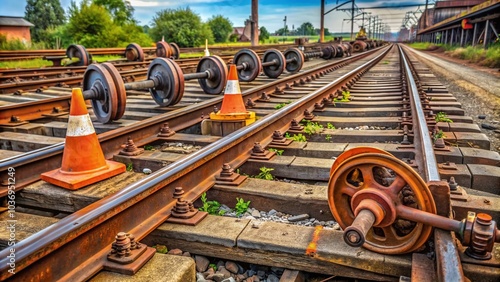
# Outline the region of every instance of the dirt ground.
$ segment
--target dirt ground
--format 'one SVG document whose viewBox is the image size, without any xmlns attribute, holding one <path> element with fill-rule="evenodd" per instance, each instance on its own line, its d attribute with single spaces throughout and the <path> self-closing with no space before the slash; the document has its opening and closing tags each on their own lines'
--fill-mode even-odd
<svg viewBox="0 0 500 282">
<path fill-rule="evenodd" d="M 450 57 L 441 52 L 424 51 L 423 53 L 437 57 L 438 58 L 431 61 L 422 58 L 422 62 L 428 66 L 433 72 L 441 83 L 448 88 L 449 92 L 453 94 L 461 104 L 467 116 L 471 116 L 474 121 L 480 127 L 482 132 L 487 135 L 491 142 L 490 150 L 500 152 L 500 96 L 487 90 L 481 85 L 490 84 L 493 80 L 500 81 L 500 70 L 476 65 L 460 59 Z M 455 74 L 454 71 L 475 72 L 483 75 L 484 81 L 469 81 Z M 453 71 L 442 67 L 440 64 L 440 59 L 456 64 Z M 495 127 L 497 129 L 486 129 L 481 125 L 487 125 Z"/>
</svg>

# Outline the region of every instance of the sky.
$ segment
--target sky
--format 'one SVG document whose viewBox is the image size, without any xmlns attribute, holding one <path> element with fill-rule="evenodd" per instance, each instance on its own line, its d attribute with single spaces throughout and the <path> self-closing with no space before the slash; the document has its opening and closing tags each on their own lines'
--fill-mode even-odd
<svg viewBox="0 0 500 282">
<path fill-rule="evenodd" d="M 251 0 L 171 0 L 128 0 L 134 8 L 134 18 L 142 25 L 151 25 L 154 15 L 161 10 L 183 8 L 188 6 L 205 21 L 216 15 L 222 15 L 230 20 L 234 26 L 243 26 L 245 20 L 251 16 Z M 311 22 L 315 28 L 320 28 L 320 0 L 259 0 L 259 27 L 264 26 L 271 34 L 284 26 L 284 19 L 286 15 L 289 31 L 293 28 L 297 29 L 303 22 Z M 399 31 L 406 12 L 416 12 L 416 17 L 420 17 L 417 6 L 404 8 L 397 8 L 398 5 L 421 4 L 420 11 L 424 9 L 425 0 L 409 0 L 405 1 L 391 0 L 355 0 L 356 5 L 361 8 L 388 6 L 395 7 L 390 9 L 365 9 L 364 11 L 374 16 L 378 15 L 382 22 L 387 24 L 393 33 Z M 350 21 L 344 20 L 350 18 L 350 14 L 343 11 L 333 11 L 325 16 L 325 27 L 332 32 L 350 32 L 351 25 Z M 26 0 L 0 0 L 0 15 L 7 16 L 24 16 Z M 347 1 L 326 0 L 325 12 Z M 362 24 L 362 16 L 360 15 L 354 25 L 354 32 L 357 32 Z M 60 0 L 62 8 L 67 11 L 71 0 Z M 341 8 L 351 8 L 350 3 Z M 82 0 L 73 0 L 78 3 Z"/>
</svg>

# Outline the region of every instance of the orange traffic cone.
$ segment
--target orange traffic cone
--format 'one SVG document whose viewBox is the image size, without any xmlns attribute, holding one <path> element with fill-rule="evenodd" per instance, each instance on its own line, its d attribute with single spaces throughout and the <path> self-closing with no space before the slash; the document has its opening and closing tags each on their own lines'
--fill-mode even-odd
<svg viewBox="0 0 500 282">
<path fill-rule="evenodd" d="M 58 186 L 71 190 L 75 190 L 124 172 L 126 168 L 124 164 L 106 160 L 104 156 L 85 104 L 82 93 L 81 88 L 73 88 L 72 95 L 69 120 L 68 124 L 61 168 L 41 174 L 41 179 Z"/>
<path fill-rule="evenodd" d="M 213 112 L 209 115 L 211 120 L 228 121 L 238 121 L 244 120 L 246 125 L 252 124 L 255 120 L 255 112 L 251 112 L 246 110 L 243 100 L 238 79 L 236 67 L 234 64 L 230 65 L 230 69 L 222 103 L 221 108 L 217 113 Z"/>
<path fill-rule="evenodd" d="M 221 108 L 219 114 L 228 114 L 245 113 L 247 112 L 245 107 L 241 93 L 240 87 L 238 79 L 236 66 L 233 64 L 231 64 L 227 82 L 224 93 L 224 96 Z"/>
</svg>

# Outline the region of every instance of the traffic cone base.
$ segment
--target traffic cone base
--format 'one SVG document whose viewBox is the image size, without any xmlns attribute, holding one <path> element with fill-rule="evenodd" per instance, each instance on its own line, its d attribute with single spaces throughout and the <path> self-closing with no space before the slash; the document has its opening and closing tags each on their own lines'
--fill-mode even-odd
<svg viewBox="0 0 500 282">
<path fill-rule="evenodd" d="M 106 166 L 96 169 L 88 171 L 82 172 L 67 172 L 60 169 L 56 169 L 42 174 L 41 179 L 57 186 L 71 190 L 76 190 L 94 183 L 101 181 L 119 174 L 125 172 L 126 168 L 124 164 L 119 162 L 109 161 L 106 160 Z"/>
<path fill-rule="evenodd" d="M 88 114 L 81 90 L 82 89 L 73 89 L 71 103 L 70 112 L 61 168 L 57 169 L 41 174 L 41 179 L 55 185 L 71 190 L 75 190 L 116 175 L 125 172 L 126 168 L 124 164 L 106 160 L 104 156 L 90 118 Z"/>
<path fill-rule="evenodd" d="M 221 114 L 220 111 L 216 113 L 213 113 L 215 112 L 210 113 L 210 119 L 212 120 L 225 121 L 230 121 L 245 120 L 245 125 L 247 125 L 251 124 L 256 121 L 256 117 L 255 112 L 238 113 L 230 114 Z"/>
<path fill-rule="evenodd" d="M 245 106 L 243 100 L 238 79 L 237 71 L 236 66 L 232 64 L 229 71 L 227 83 L 225 88 L 224 95 L 220 111 L 216 112 L 218 113 L 212 112 L 210 115 L 210 119 L 220 121 L 238 121 L 245 120 L 245 124 L 248 125 L 255 122 L 255 112 L 251 112 L 247 111 Z"/>
</svg>

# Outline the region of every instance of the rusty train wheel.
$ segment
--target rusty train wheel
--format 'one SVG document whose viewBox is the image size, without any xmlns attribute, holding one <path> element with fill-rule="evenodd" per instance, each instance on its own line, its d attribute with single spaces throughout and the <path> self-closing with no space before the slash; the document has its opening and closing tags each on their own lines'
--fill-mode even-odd
<svg viewBox="0 0 500 282">
<path fill-rule="evenodd" d="M 213 56 L 203 57 L 197 65 L 196 73 L 201 73 L 207 71 L 211 72 L 210 78 L 198 79 L 199 84 L 206 94 L 210 94 L 217 95 L 221 93 L 224 89 L 227 83 L 228 69 L 223 59 L 215 55 L 211 55 Z"/>
<path fill-rule="evenodd" d="M 263 69 L 264 74 L 270 78 L 276 78 L 280 76 L 283 72 L 286 66 L 286 61 L 284 56 L 279 50 L 275 49 L 268 49 L 264 54 L 262 60 L 262 62 L 270 62 L 275 61 L 276 63 L 275 65 L 269 66 L 264 66 Z"/>
<path fill-rule="evenodd" d="M 172 52 L 172 58 L 175 59 L 179 59 L 180 57 L 180 50 L 179 46 L 175 43 L 170 43 L 170 45 Z"/>
<path fill-rule="evenodd" d="M 338 166 L 330 177 L 328 192 L 328 200 L 331 211 L 340 226 L 344 229 L 351 225 L 356 217 L 352 208 L 352 200 L 358 192 L 376 191 L 392 199 L 394 206 L 403 205 L 431 213 L 437 213 L 433 198 L 427 186 L 420 176 L 408 165 L 388 154 L 372 153 L 362 153 L 348 158 Z M 392 222 L 385 222 L 371 228 L 366 235 L 364 247 L 372 251 L 385 254 L 399 254 L 411 252 L 417 250 L 426 242 L 432 231 L 432 226 L 426 225 L 405 220 L 398 219 L 396 214 Z M 390 212 L 396 213 L 395 209 Z"/>
<path fill-rule="evenodd" d="M 156 45 L 156 56 L 162 58 L 170 58 L 172 55 L 172 49 L 170 45 L 166 42 L 162 41 L 158 41 Z"/>
<path fill-rule="evenodd" d="M 175 62 L 170 59 L 162 58 L 155 58 L 148 68 L 147 79 L 150 80 L 157 79 L 160 83 L 157 87 L 149 89 L 150 93 L 157 104 L 164 107 L 174 104 L 182 98 L 184 89 L 184 77 L 180 69 Z"/>
<path fill-rule="evenodd" d="M 128 61 L 136 61 L 140 62 L 144 61 L 145 58 L 143 50 L 139 45 L 135 43 L 131 43 L 126 47 L 125 56 L 126 57 Z"/>
<path fill-rule="evenodd" d="M 256 52 L 250 49 L 243 49 L 234 54 L 233 62 L 236 66 L 245 65 L 246 67 L 238 70 L 238 77 L 240 81 L 249 82 L 255 80 L 260 73 L 262 68 L 261 61 L 259 57 Z"/>
<path fill-rule="evenodd" d="M 110 119 L 115 120 L 119 120 L 123 115 L 125 111 L 126 107 L 126 91 L 124 83 L 122 77 L 118 71 L 115 66 L 110 63 L 102 63 L 102 66 L 108 71 L 112 78 L 116 88 L 117 96 L 117 109 L 115 115 Z"/>
<path fill-rule="evenodd" d="M 97 99 L 91 99 L 94 114 L 101 123 L 107 123 L 113 119 L 117 114 L 118 102 L 118 96 L 114 80 L 107 69 L 98 64 L 91 64 L 84 73 L 82 86 L 84 91 L 94 88 L 102 95 Z"/>
<path fill-rule="evenodd" d="M 87 66 L 89 65 L 91 61 L 91 57 L 84 46 L 75 44 L 73 44 L 68 47 L 66 51 L 66 55 L 71 59 L 74 57 L 78 58 L 79 60 L 78 62 L 73 65 L 80 66 Z"/>
<path fill-rule="evenodd" d="M 382 150 L 375 147 L 359 146 L 346 151 L 339 155 L 335 160 L 331 168 L 330 173 L 330 178 L 334 172 L 343 162 L 352 157 L 359 154 L 366 153 L 375 153 L 391 155 L 386 151 Z"/>
<path fill-rule="evenodd" d="M 297 48 L 288 48 L 284 53 L 286 60 L 292 60 L 286 64 L 286 70 L 290 73 L 295 73 L 301 70 L 302 67 L 305 60 L 303 53 Z"/>
</svg>

